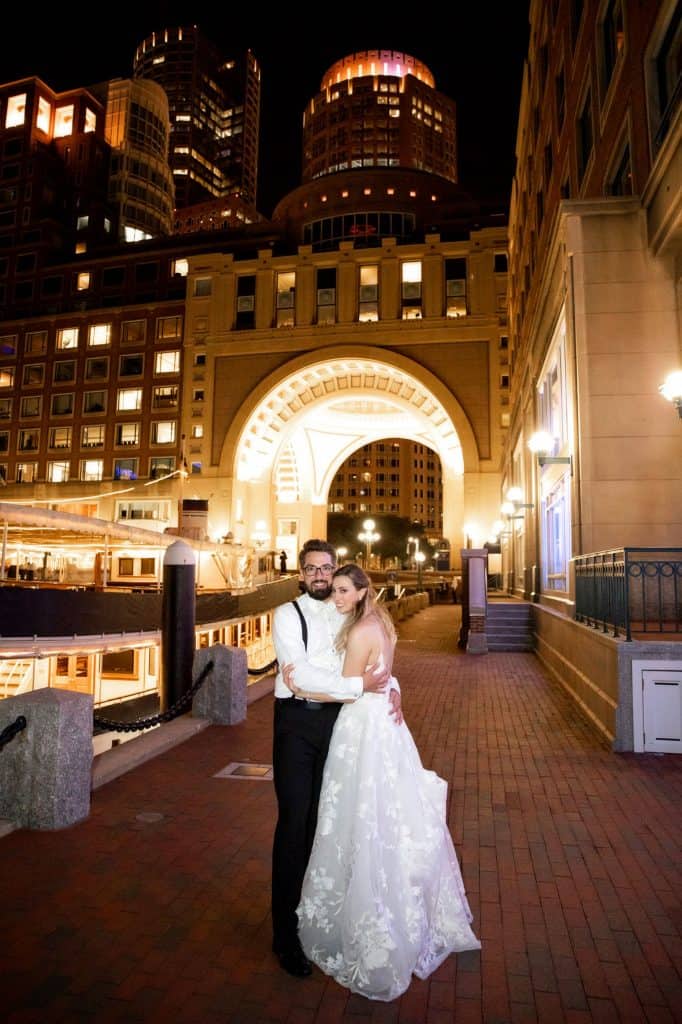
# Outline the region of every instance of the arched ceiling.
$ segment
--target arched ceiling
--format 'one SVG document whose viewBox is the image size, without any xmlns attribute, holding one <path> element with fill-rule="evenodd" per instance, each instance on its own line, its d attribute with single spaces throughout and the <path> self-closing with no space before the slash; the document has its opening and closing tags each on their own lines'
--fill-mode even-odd
<svg viewBox="0 0 682 1024">
<path fill-rule="evenodd" d="M 439 400 L 428 387 L 411 373 L 372 358 L 338 356 L 293 371 L 265 393 L 246 421 L 239 437 L 237 475 L 243 481 L 264 481 L 274 473 L 279 459 L 286 450 L 286 463 L 297 462 L 297 478 L 314 503 L 324 503 L 332 477 L 343 460 L 361 445 L 380 438 L 403 437 L 417 440 L 436 451 L 441 460 L 444 472 L 463 474 L 462 446 L 452 420 Z"/>
</svg>

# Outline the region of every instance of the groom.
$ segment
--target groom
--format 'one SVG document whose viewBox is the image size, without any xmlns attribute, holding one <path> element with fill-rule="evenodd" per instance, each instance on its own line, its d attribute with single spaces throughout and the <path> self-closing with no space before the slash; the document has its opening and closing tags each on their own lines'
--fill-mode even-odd
<svg viewBox="0 0 682 1024">
<path fill-rule="evenodd" d="M 328 695 L 341 701 L 357 699 L 364 691 L 380 692 L 386 689 L 390 674 L 384 669 L 374 674 L 371 667 L 361 676 L 344 678 L 333 654 L 335 639 L 343 619 L 331 601 L 332 576 L 337 566 L 335 548 L 325 540 L 314 539 L 306 541 L 299 555 L 299 571 L 304 592 L 297 602 L 305 623 L 305 628 L 292 601 L 279 606 L 273 614 L 273 640 L 280 668 L 275 679 L 273 766 L 278 812 L 272 855 L 272 900 L 273 948 L 284 970 L 297 977 L 310 976 L 312 969 L 300 946 L 296 911 L 315 832 L 323 771 L 332 731 L 342 703 L 307 700 L 292 695 L 282 677 L 282 666 L 294 667 L 297 687 Z M 392 690 L 391 696 L 394 712 L 400 715 L 400 694 Z M 328 670 L 312 666 L 311 659 L 330 664 Z"/>
</svg>

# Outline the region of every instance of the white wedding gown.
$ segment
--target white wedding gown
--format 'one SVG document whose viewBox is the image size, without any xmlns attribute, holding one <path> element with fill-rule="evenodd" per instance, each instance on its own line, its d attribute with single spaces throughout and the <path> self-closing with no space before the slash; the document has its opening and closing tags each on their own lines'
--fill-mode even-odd
<svg viewBox="0 0 682 1024">
<path fill-rule="evenodd" d="M 367 694 L 341 709 L 335 726 L 324 772 L 316 833 L 298 910 L 300 943 L 309 959 L 343 986 L 370 999 L 389 1001 L 398 998 L 410 985 L 412 974 L 425 979 L 452 953 L 481 948 L 469 925 L 472 919 L 446 817 L 446 782 L 422 766 L 418 751 L 406 724 L 398 726 L 389 712 L 387 694 Z"/>
</svg>

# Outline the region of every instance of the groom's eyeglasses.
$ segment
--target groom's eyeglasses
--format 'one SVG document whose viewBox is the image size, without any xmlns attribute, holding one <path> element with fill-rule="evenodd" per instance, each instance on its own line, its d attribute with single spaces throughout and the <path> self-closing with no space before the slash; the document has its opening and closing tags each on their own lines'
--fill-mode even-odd
<svg viewBox="0 0 682 1024">
<path fill-rule="evenodd" d="M 303 572 L 307 577 L 312 577 L 319 573 L 326 576 L 331 575 L 334 571 L 335 567 L 329 563 L 321 566 L 307 565 L 303 567 Z"/>
</svg>

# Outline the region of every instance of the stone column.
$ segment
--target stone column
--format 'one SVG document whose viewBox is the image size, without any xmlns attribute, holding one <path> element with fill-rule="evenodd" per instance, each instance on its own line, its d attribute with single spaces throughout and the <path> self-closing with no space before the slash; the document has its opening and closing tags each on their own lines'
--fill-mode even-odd
<svg viewBox="0 0 682 1024">
<path fill-rule="evenodd" d="M 20 828 L 50 830 L 65 828 L 89 816 L 93 749 L 93 699 L 91 695 L 42 687 L 30 693 L 22 694 L 0 701 L 0 731 L 23 715 L 27 722 L 26 728 L 9 742 L 0 753 L 0 816 L 9 819 Z"/>
<path fill-rule="evenodd" d="M 193 678 L 196 679 L 208 662 L 213 661 L 212 668 L 193 699 L 192 716 L 206 718 L 214 724 L 235 724 L 246 719 L 248 674 L 247 665 L 247 652 L 243 649 L 217 644 L 210 647 L 197 650 L 194 657 Z"/>
<path fill-rule="evenodd" d="M 468 564 L 468 590 L 469 628 L 466 647 L 468 653 L 488 653 L 486 634 L 487 590 L 487 551 L 483 549 L 463 549 L 461 553 L 463 561 L 466 560 Z"/>
</svg>

